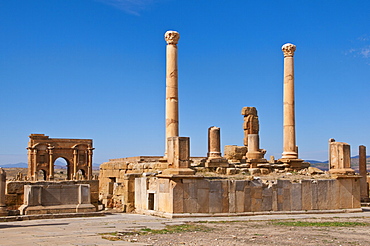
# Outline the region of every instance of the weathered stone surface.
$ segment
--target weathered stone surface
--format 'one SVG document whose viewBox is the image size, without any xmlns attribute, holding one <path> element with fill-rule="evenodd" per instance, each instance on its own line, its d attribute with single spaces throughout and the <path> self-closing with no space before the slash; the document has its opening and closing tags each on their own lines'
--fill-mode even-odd
<svg viewBox="0 0 370 246">
<path fill-rule="evenodd" d="M 67 164 L 68 180 L 77 179 L 79 170 L 81 170 L 85 179 L 92 180 L 92 157 L 94 148 L 92 147 L 93 143 L 92 139 L 61 139 L 51 138 L 42 134 L 32 134 L 28 137 L 30 138 L 28 145 L 28 176 L 33 180 L 37 180 L 38 175 L 36 174 L 40 171 L 43 172 L 44 180 L 54 180 L 54 162 L 61 157 L 66 160 Z"/>
<path fill-rule="evenodd" d="M 324 171 L 323 171 L 318 168 L 312 167 L 308 167 L 307 172 L 311 175 L 320 174 L 324 174 Z"/>
<path fill-rule="evenodd" d="M 225 145 L 224 148 L 224 157 L 229 160 L 234 161 L 239 161 L 243 159 L 244 158 L 247 151 L 247 147 L 243 146 L 229 145 Z"/>
<path fill-rule="evenodd" d="M 350 174 L 350 175 L 354 174 L 354 170 L 352 169 L 351 168 L 350 145 L 346 143 L 341 142 L 337 142 L 333 141 L 329 142 L 329 146 L 330 160 L 329 159 L 330 167 L 329 172 L 333 174 L 338 174 L 343 175 Z"/>
<path fill-rule="evenodd" d="M 283 148 L 282 159 L 298 159 L 298 155 L 296 146 L 295 129 L 295 110 L 294 87 L 294 58 L 293 58 L 296 47 L 295 45 L 288 43 L 282 46 L 282 50 L 284 54 L 284 108 L 284 115 L 283 134 L 284 142 Z"/>
<path fill-rule="evenodd" d="M 33 214 L 59 213 L 74 212 L 91 212 L 96 211 L 96 207 L 91 204 L 90 197 L 90 186 L 86 184 L 72 185 L 67 185 L 51 184 L 49 185 L 25 185 L 24 191 L 25 195 L 24 203 L 19 209 L 22 215 Z"/>
</svg>

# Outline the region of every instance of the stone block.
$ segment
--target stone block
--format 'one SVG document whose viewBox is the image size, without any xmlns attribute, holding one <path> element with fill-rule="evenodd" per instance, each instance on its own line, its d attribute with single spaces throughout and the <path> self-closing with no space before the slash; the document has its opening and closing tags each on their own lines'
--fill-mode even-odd
<svg viewBox="0 0 370 246">
<path fill-rule="evenodd" d="M 239 160 L 243 159 L 246 154 L 247 150 L 247 147 L 243 146 L 229 145 L 225 145 L 224 150 L 224 157 L 229 160 Z"/>
<path fill-rule="evenodd" d="M 341 178 L 342 179 L 338 179 L 339 183 L 340 193 L 340 207 L 341 209 L 352 208 L 353 203 L 352 190 L 352 183 L 353 179 Z"/>
<path fill-rule="evenodd" d="M 251 193 L 251 189 L 248 182 L 245 187 L 244 194 L 244 211 L 246 212 L 250 212 L 252 211 L 251 206 L 251 200 L 252 202 Z"/>
<path fill-rule="evenodd" d="M 262 191 L 262 205 L 261 210 L 264 211 L 271 211 L 272 209 L 272 204 L 273 188 L 271 187 L 264 187 Z"/>
<path fill-rule="evenodd" d="M 222 202 L 221 200 L 222 206 L 221 211 L 224 213 L 228 213 L 229 211 L 229 181 L 227 180 L 222 180 L 221 183 L 221 190 Z"/>
<path fill-rule="evenodd" d="M 302 194 L 301 183 L 292 183 L 291 188 L 291 210 L 294 211 L 301 211 L 302 209 Z"/>
<path fill-rule="evenodd" d="M 311 195 L 312 193 L 312 209 L 315 210 L 319 209 L 318 205 L 319 195 L 318 185 L 317 180 L 312 180 L 311 188 L 312 192 Z"/>
<path fill-rule="evenodd" d="M 361 206 L 361 179 L 355 178 L 353 180 L 353 186 L 352 190 L 353 196 L 353 201 L 352 208 L 360 208 Z"/>
<path fill-rule="evenodd" d="M 235 168 L 226 168 L 226 175 L 233 175 L 237 173 L 237 169 Z"/>
<path fill-rule="evenodd" d="M 222 186 L 221 181 L 210 181 L 209 192 L 209 212 L 212 213 L 220 213 L 222 212 L 223 204 L 223 194 L 221 188 Z"/>
<path fill-rule="evenodd" d="M 24 182 L 10 181 L 12 182 L 8 182 L 7 185 L 6 193 L 9 194 L 19 194 L 24 193 L 24 185 L 29 183 Z"/>
<path fill-rule="evenodd" d="M 329 198 L 330 198 L 329 193 L 330 192 L 328 189 L 328 180 L 317 180 L 318 195 L 317 206 L 319 210 L 325 210 L 330 209 L 328 202 Z"/>
<path fill-rule="evenodd" d="M 303 180 L 301 181 L 302 191 L 302 210 L 311 210 L 313 209 L 312 202 L 312 192 L 311 188 L 312 180 Z"/>
<path fill-rule="evenodd" d="M 183 213 L 184 211 L 184 189 L 183 184 L 179 181 L 174 181 L 172 180 L 170 184 L 170 190 L 172 191 L 170 194 L 170 199 L 167 201 L 170 201 L 170 203 L 173 203 L 173 209 L 171 209 L 167 211 L 166 210 L 163 212 L 170 212 L 172 211 L 174 213 Z"/>
<path fill-rule="evenodd" d="M 236 184 L 235 180 L 229 180 L 229 187 L 228 185 L 229 191 L 229 212 L 231 213 L 235 213 L 236 211 Z"/>
<path fill-rule="evenodd" d="M 209 211 L 209 189 L 198 189 L 197 192 L 197 212 L 200 213 L 208 213 Z"/>
</svg>

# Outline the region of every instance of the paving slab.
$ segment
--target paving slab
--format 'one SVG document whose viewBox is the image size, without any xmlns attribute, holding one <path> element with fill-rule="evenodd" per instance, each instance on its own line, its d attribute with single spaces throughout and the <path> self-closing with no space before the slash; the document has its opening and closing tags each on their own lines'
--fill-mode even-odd
<svg viewBox="0 0 370 246">
<path fill-rule="evenodd" d="M 274 220 L 295 219 L 316 218 L 345 217 L 351 218 L 356 217 L 370 217 L 370 208 L 363 208 L 363 212 L 356 213 L 304 214 L 257 215 L 253 216 L 217 217 L 176 218 L 172 219 L 144 215 L 119 213 L 96 217 L 68 218 L 31 220 L 6 222 L 0 222 L 0 245 L 18 246 L 22 245 L 33 246 L 55 245 L 78 246 L 92 246 L 97 245 L 101 246 L 110 245 L 147 245 L 141 243 L 118 241 L 111 241 L 102 238 L 101 233 L 112 233 L 122 231 L 129 231 L 142 228 L 163 229 L 167 225 L 180 224 L 188 222 L 207 221 L 238 221 L 261 220 Z"/>
</svg>

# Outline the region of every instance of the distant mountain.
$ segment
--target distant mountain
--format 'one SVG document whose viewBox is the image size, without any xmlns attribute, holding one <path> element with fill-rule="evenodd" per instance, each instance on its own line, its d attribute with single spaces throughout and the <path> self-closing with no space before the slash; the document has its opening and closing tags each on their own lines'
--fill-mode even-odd
<svg viewBox="0 0 370 246">
<path fill-rule="evenodd" d="M 0 167 L 5 168 L 28 168 L 28 164 L 27 163 L 19 162 L 21 163 L 12 164 L 8 164 L 0 165 Z"/>
</svg>

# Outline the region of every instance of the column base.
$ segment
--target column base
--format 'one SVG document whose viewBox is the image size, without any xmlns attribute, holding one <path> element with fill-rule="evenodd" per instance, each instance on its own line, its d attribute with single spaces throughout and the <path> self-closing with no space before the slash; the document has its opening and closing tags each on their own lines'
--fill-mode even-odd
<svg viewBox="0 0 370 246">
<path fill-rule="evenodd" d="M 282 158 L 278 160 L 278 161 L 282 163 L 290 165 L 289 166 L 289 168 L 297 169 L 301 169 L 306 167 L 307 166 L 302 164 L 305 162 L 301 159 L 295 158 L 296 159 L 291 158 L 293 159 L 287 158 Z"/>
<path fill-rule="evenodd" d="M 162 173 L 162 175 L 193 175 L 195 174 L 195 170 L 193 170 L 189 168 L 167 168 L 169 169 L 165 169 Z"/>
<path fill-rule="evenodd" d="M 206 162 L 204 164 L 205 167 L 229 167 L 229 164 L 226 158 L 218 157 L 216 158 L 207 158 Z"/>
<path fill-rule="evenodd" d="M 281 159 L 298 159 L 298 153 L 296 152 L 283 152 L 282 155 Z"/>
</svg>

